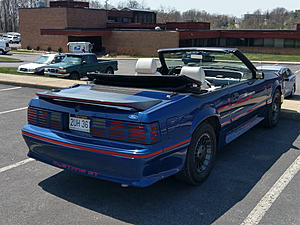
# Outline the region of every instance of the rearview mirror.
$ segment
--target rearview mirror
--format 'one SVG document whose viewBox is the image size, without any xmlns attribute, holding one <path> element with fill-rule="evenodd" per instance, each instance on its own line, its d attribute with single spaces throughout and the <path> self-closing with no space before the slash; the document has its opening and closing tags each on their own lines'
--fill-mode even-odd
<svg viewBox="0 0 300 225">
<path fill-rule="evenodd" d="M 256 79 L 264 79 L 264 73 L 262 72 L 257 72 L 255 76 Z"/>
</svg>

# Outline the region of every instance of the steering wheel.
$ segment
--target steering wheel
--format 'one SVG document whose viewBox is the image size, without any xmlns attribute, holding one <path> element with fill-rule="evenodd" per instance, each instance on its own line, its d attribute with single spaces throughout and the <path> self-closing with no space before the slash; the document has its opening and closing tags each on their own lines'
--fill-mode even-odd
<svg viewBox="0 0 300 225">
<path fill-rule="evenodd" d="M 177 66 L 173 67 L 173 68 L 169 70 L 168 75 L 175 75 L 176 73 L 174 72 L 178 69 L 181 69 L 183 67 L 181 66 Z"/>
</svg>

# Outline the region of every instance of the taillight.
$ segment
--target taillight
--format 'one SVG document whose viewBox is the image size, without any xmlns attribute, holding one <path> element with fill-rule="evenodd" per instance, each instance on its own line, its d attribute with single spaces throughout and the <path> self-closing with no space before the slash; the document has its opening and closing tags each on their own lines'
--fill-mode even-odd
<svg viewBox="0 0 300 225">
<path fill-rule="evenodd" d="M 159 141 L 159 128 L 158 123 L 147 124 L 135 123 L 111 120 L 107 120 L 98 118 L 93 118 L 92 121 L 91 131 L 91 135 L 95 137 L 99 137 L 108 139 L 117 140 L 135 143 L 146 144 L 151 144 L 155 143 Z"/>
<path fill-rule="evenodd" d="M 36 125 L 37 121 L 37 110 L 33 108 L 29 107 L 27 112 L 29 113 L 27 115 L 28 119 L 28 123 L 31 124 Z"/>
<path fill-rule="evenodd" d="M 158 142 L 159 138 L 159 128 L 157 123 L 152 123 L 154 124 L 150 124 L 150 142 L 153 143 Z"/>
<path fill-rule="evenodd" d="M 102 119 L 95 118 L 95 120 L 94 118 L 92 122 L 93 124 L 91 130 L 91 134 L 94 136 L 101 137 L 105 138 L 106 136 L 106 120 Z"/>
<path fill-rule="evenodd" d="M 108 132 L 109 138 L 119 140 L 125 140 L 125 131 L 124 122 L 112 121 L 108 121 Z"/>
<path fill-rule="evenodd" d="M 146 143 L 146 136 L 145 125 L 135 124 L 131 123 L 129 124 L 128 125 L 128 140 L 132 142 L 145 143 Z"/>
<path fill-rule="evenodd" d="M 28 110 L 28 123 L 31 124 L 43 127 L 45 127 L 53 129 L 61 130 L 63 129 L 62 124 L 62 113 L 58 112 L 51 111 L 47 110 L 37 109 L 38 108 L 29 107 Z"/>
</svg>

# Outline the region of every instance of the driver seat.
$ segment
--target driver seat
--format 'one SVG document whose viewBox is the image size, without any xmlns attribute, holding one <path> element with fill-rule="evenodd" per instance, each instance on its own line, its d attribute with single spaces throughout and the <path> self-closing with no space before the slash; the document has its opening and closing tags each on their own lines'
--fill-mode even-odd
<svg viewBox="0 0 300 225">
<path fill-rule="evenodd" d="M 157 71 L 157 64 L 155 59 L 151 58 L 141 58 L 137 61 L 135 70 L 136 74 L 137 75 L 162 75 L 158 72 Z"/>
<path fill-rule="evenodd" d="M 201 89 L 208 90 L 214 89 L 210 83 L 205 79 L 205 73 L 202 67 L 195 67 L 187 66 L 183 66 L 181 69 L 180 75 L 184 75 L 193 79 L 201 82 Z"/>
</svg>

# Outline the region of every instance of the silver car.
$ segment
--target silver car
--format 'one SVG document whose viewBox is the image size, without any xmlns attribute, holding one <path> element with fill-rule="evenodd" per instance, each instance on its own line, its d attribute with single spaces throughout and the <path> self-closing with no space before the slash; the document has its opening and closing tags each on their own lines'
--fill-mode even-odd
<svg viewBox="0 0 300 225">
<path fill-rule="evenodd" d="M 282 66 L 258 66 L 257 68 L 258 70 L 267 71 L 271 71 L 276 73 L 280 76 L 281 76 L 283 80 L 284 95 L 285 99 L 287 97 L 292 97 L 294 94 L 296 90 L 296 76 L 289 68 Z"/>
</svg>

